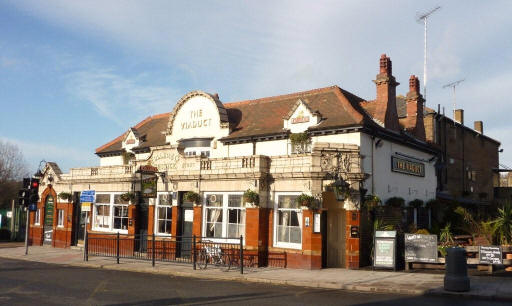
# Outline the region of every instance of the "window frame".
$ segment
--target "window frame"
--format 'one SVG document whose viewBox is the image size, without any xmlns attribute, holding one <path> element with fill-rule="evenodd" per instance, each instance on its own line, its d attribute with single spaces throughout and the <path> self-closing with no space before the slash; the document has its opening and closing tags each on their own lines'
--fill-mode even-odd
<svg viewBox="0 0 512 306">
<path fill-rule="evenodd" d="M 279 242 L 277 239 L 278 214 L 279 210 L 278 205 L 280 196 L 299 196 L 302 192 L 275 192 L 273 202 L 274 202 L 273 225 L 273 247 L 292 249 L 297 249 L 302 250 L 303 236 L 302 238 L 304 228 L 303 223 L 303 212 L 300 206 L 296 209 L 289 209 L 297 212 L 300 231 L 301 243 L 283 242 Z"/>
<path fill-rule="evenodd" d="M 240 238 L 227 238 L 228 233 L 229 217 L 229 209 L 235 209 L 233 207 L 229 207 L 229 196 L 231 195 L 242 196 L 241 202 L 242 201 L 240 208 L 235 208 L 243 211 L 245 215 L 244 220 L 244 233 L 241 235 L 244 237 L 243 241 L 243 245 L 245 245 L 246 229 L 247 220 L 246 217 L 246 208 L 243 202 L 243 192 L 217 192 L 209 191 L 204 193 L 203 199 L 202 220 L 202 234 L 204 238 L 216 242 L 235 243 L 239 243 Z M 207 237 L 207 209 L 222 209 L 222 233 L 221 238 L 211 237 Z M 209 208 L 207 205 L 207 201 L 208 197 L 215 194 L 216 195 L 222 195 L 222 207 L 216 208 Z"/>
<path fill-rule="evenodd" d="M 92 218 L 92 230 L 102 232 L 110 232 L 124 234 L 128 234 L 128 227 L 129 221 L 127 221 L 127 229 L 114 229 L 114 218 L 115 206 L 119 206 L 126 207 L 127 213 L 127 217 L 120 217 L 129 219 L 128 214 L 128 210 L 129 204 L 121 204 L 115 203 L 115 196 L 123 194 L 123 192 L 97 192 L 95 195 L 95 202 L 93 207 Z M 109 227 L 98 227 L 96 222 L 97 212 L 97 206 L 101 206 L 100 205 L 104 206 L 108 206 L 109 216 L 108 220 Z M 110 199 L 109 203 L 96 203 L 96 199 L 98 195 L 109 195 Z"/>
<path fill-rule="evenodd" d="M 57 227 L 64 227 L 64 209 L 57 209 L 57 214 L 58 218 L 57 223 Z"/>
<path fill-rule="evenodd" d="M 35 216 L 34 225 L 40 225 L 40 210 L 42 209 L 38 208 L 37 209 L 35 212 Z"/>
<path fill-rule="evenodd" d="M 172 237 L 172 223 L 173 221 L 172 208 L 174 205 L 173 196 L 173 192 L 157 192 L 157 197 L 155 201 L 155 205 L 154 224 L 154 232 L 156 236 Z M 159 232 L 159 221 L 162 220 L 170 220 L 171 224 L 170 233 L 163 233 Z M 159 212 L 159 208 L 161 207 L 170 207 L 171 209 L 171 218 L 169 219 L 160 219 Z M 170 205 L 160 205 L 160 195 L 165 195 L 167 194 L 170 198 Z"/>
</svg>

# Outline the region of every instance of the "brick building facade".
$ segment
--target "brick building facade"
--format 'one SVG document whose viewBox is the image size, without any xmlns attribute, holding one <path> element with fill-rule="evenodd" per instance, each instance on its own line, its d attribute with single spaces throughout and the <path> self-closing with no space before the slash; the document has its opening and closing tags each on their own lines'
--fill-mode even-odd
<svg viewBox="0 0 512 306">
<path fill-rule="evenodd" d="M 31 240 L 36 244 L 47 242 L 57 247 L 68 246 L 80 240 L 80 227 L 85 217 L 77 199 L 82 190 L 95 190 L 96 196 L 89 219 L 89 232 L 97 234 L 117 233 L 129 237 L 138 234 L 155 234 L 160 241 L 179 236 L 201 236 L 210 239 L 236 242 L 241 234 L 244 238 L 244 251 L 256 256 L 258 265 L 277 265 L 292 268 L 348 267 L 357 269 L 363 262 L 360 251 L 362 243 L 358 230 L 370 227 L 361 216 L 362 196 L 370 194 L 378 195 L 383 201 L 392 197 L 402 197 L 408 202 L 417 199 L 427 201 L 436 197 L 437 182 L 435 164 L 438 150 L 427 142 L 423 120 L 423 103 L 417 78 L 411 77 L 405 103 L 405 118 L 399 116 L 396 93 L 397 82 L 392 74 L 391 60 L 384 54 L 379 61 L 379 71 L 376 77 L 376 100 L 367 101 L 336 86 L 273 97 L 223 104 L 218 95 L 193 90 L 177 102 L 172 112 L 149 117 L 110 142 L 98 148 L 95 153 L 100 157 L 100 167 L 71 168 L 69 173 L 62 173 L 55 163 L 47 163 L 41 183 L 41 198 L 37 213 L 31 213 Z M 141 167 L 157 168 L 157 195 L 146 200 L 141 198 Z M 315 197 L 320 204 L 319 208 L 305 208 L 294 199 L 303 193 Z M 259 194 L 259 207 L 243 201 L 243 195 L 247 189 Z M 185 192 L 195 192 L 201 197 L 197 203 L 186 202 Z M 72 203 L 60 202 L 58 195 L 62 192 L 74 194 Z M 128 201 L 120 195 L 129 192 L 136 193 L 136 197 Z M 336 192 L 338 184 L 344 185 L 343 196 Z"/>
</svg>

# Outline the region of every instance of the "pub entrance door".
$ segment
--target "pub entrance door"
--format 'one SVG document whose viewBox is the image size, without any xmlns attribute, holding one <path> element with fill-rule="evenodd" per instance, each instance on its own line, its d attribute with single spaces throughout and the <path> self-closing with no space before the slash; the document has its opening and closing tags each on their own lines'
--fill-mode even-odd
<svg viewBox="0 0 512 306">
<path fill-rule="evenodd" d="M 192 245 L 193 227 L 194 212 L 193 209 L 193 203 L 185 201 L 183 196 L 187 192 L 178 192 L 178 209 L 179 213 L 177 230 L 178 228 L 178 241 L 177 254 L 181 257 L 186 258 L 191 256 Z"/>
<path fill-rule="evenodd" d="M 55 200 L 52 195 L 48 195 L 45 201 L 44 213 L 43 236 L 43 244 L 47 244 L 51 245 L 53 236 L 54 209 L 55 201 Z"/>
<path fill-rule="evenodd" d="M 343 203 L 336 200 L 333 192 L 323 192 L 323 207 L 327 208 L 326 233 L 327 233 L 326 244 L 327 257 L 326 259 L 327 267 L 335 267 L 340 268 L 345 267 L 345 261 L 346 245 L 345 241 L 346 235 L 346 211 L 343 207 Z"/>
</svg>

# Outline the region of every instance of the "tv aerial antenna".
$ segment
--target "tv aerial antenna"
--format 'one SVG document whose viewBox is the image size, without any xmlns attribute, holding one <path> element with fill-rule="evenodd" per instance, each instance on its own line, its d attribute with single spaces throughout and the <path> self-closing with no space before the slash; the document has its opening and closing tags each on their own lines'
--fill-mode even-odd
<svg viewBox="0 0 512 306">
<path fill-rule="evenodd" d="M 456 101 L 456 87 L 464 81 L 466 80 L 464 79 L 459 80 L 445 85 L 442 87 L 444 89 L 449 87 L 453 88 L 453 119 L 455 120 Z"/>
<path fill-rule="evenodd" d="M 435 12 L 441 8 L 441 6 L 438 6 L 426 12 L 422 13 L 417 13 L 416 19 L 418 23 L 423 23 L 424 25 L 424 65 L 423 86 L 423 97 L 426 102 L 427 97 L 426 93 L 427 77 L 427 21 L 430 16 Z"/>
</svg>

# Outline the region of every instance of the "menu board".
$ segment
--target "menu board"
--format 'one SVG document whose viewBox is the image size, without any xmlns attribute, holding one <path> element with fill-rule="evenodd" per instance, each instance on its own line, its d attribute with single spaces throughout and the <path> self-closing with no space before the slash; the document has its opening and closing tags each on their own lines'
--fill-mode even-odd
<svg viewBox="0 0 512 306">
<path fill-rule="evenodd" d="M 389 268 L 395 268 L 396 259 L 395 254 L 396 256 L 396 231 L 376 231 L 375 235 L 374 244 L 374 267 Z"/>
<path fill-rule="evenodd" d="M 479 259 L 480 263 L 485 264 L 503 264 L 502 255 L 502 251 L 500 246 L 480 246 L 479 249 Z"/>
<path fill-rule="evenodd" d="M 438 258 L 437 235 L 411 234 L 405 234 L 404 238 L 405 242 L 405 260 L 409 262 L 437 263 Z"/>
</svg>

